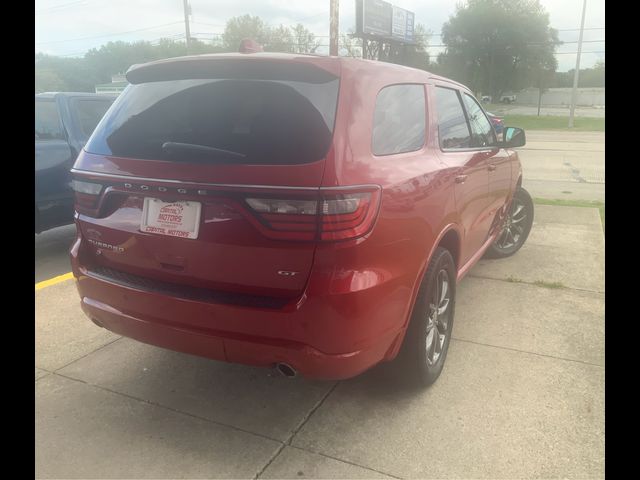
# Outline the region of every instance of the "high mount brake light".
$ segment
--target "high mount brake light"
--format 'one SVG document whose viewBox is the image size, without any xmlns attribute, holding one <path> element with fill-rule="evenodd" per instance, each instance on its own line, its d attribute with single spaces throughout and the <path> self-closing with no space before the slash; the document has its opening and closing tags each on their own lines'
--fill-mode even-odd
<svg viewBox="0 0 640 480">
<path fill-rule="evenodd" d="M 354 187 L 349 189 L 320 190 L 318 199 L 291 199 L 280 196 L 270 198 L 261 196 L 246 198 L 246 203 L 261 222 L 263 233 L 272 238 L 294 240 L 314 240 L 333 241 L 354 239 L 369 232 L 377 215 L 380 198 L 380 189 L 376 187 Z"/>
</svg>

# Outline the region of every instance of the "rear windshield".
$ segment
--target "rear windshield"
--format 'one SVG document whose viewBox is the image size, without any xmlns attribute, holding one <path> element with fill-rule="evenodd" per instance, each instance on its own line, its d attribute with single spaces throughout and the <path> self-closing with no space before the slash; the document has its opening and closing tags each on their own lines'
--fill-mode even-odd
<svg viewBox="0 0 640 480">
<path fill-rule="evenodd" d="M 322 159 L 327 153 L 333 132 L 339 82 L 335 76 L 316 82 L 247 78 L 227 79 L 191 79 L 148 82 L 128 86 L 99 125 L 84 149 L 91 153 L 141 159 L 252 164 L 302 164 Z"/>
</svg>

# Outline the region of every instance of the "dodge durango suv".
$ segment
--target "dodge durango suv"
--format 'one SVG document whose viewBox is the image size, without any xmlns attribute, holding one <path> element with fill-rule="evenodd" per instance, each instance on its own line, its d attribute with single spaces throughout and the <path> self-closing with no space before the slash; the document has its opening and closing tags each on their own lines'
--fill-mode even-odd
<svg viewBox="0 0 640 480">
<path fill-rule="evenodd" d="M 397 359 L 418 384 L 429 385 L 441 374 L 453 328 L 456 285 L 483 254 L 501 258 L 515 253 L 525 242 L 534 219 L 531 198 L 522 187 L 522 171 L 515 148 L 525 143 L 524 131 L 506 126 L 500 142 L 483 109 L 465 86 L 421 70 L 359 59 L 285 54 L 255 53 L 190 56 L 131 66 L 126 75 L 130 84 L 102 119 L 72 168 L 77 234 L 70 255 L 83 310 L 94 323 L 116 333 L 157 346 L 223 361 L 277 368 L 282 374 L 334 379 L 353 377 L 381 362 Z"/>
</svg>

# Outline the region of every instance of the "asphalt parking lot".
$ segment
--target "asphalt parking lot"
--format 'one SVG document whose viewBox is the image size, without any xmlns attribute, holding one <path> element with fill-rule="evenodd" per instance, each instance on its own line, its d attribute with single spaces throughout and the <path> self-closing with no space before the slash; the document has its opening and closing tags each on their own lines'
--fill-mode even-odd
<svg viewBox="0 0 640 480">
<path fill-rule="evenodd" d="M 550 199 L 605 201 L 605 132 L 573 132 L 532 130 L 526 132 L 527 142 L 525 146 L 517 150 L 523 166 L 524 178 L 523 184 L 534 197 Z"/>
<path fill-rule="evenodd" d="M 282 378 L 269 370 L 227 364 L 176 353 L 121 338 L 95 326 L 82 313 L 72 279 L 36 290 L 36 477 L 42 478 L 604 478 L 604 237 L 597 209 L 537 205 L 533 230 L 521 252 L 506 260 L 481 260 L 459 286 L 453 339 L 443 374 L 435 385 L 421 392 L 399 386 L 389 368 L 376 368 L 355 379 L 336 383 Z M 44 233 L 36 238 L 36 282 L 69 271 L 65 250 L 73 238 L 72 225 Z"/>
</svg>

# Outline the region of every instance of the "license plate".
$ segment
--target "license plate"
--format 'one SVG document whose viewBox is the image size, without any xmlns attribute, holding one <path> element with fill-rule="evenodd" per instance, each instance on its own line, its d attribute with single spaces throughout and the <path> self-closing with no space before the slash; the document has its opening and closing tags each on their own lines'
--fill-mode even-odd
<svg viewBox="0 0 640 480">
<path fill-rule="evenodd" d="M 141 223 L 141 231 L 148 233 L 153 233 L 177 237 L 197 239 L 200 223 L 201 204 L 197 202 L 185 201 L 167 202 L 154 198 L 145 198 Z"/>
</svg>

